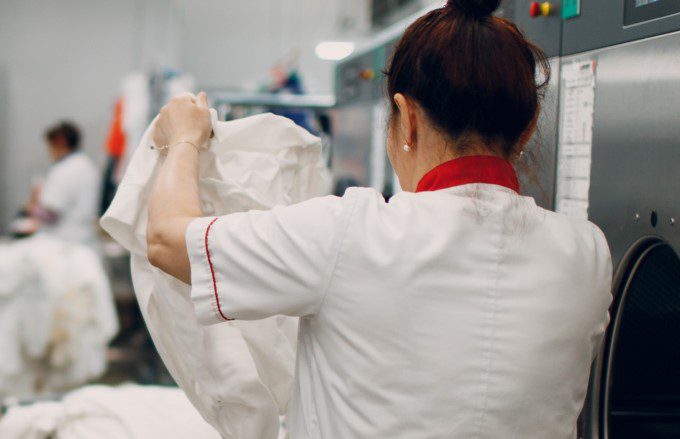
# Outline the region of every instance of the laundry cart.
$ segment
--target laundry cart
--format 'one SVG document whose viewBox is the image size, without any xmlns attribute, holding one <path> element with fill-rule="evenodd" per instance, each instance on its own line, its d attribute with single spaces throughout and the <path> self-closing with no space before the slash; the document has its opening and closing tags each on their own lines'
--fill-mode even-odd
<svg viewBox="0 0 680 439">
<path fill-rule="evenodd" d="M 569 214 L 586 216 L 604 231 L 612 251 L 615 273 L 611 319 L 604 345 L 591 373 L 591 387 L 582 418 L 581 437 L 607 439 L 680 438 L 680 241 L 680 31 L 680 2 L 671 0 L 617 0 L 613 1 L 581 1 L 579 10 L 572 8 L 563 24 L 558 163 L 557 209 Z"/>
</svg>

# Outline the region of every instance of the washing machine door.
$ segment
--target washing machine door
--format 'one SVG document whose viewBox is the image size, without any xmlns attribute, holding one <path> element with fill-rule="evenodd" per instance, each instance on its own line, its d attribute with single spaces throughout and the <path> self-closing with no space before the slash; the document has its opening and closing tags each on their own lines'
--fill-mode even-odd
<svg viewBox="0 0 680 439">
<path fill-rule="evenodd" d="M 639 244 L 639 249 L 633 252 L 633 257 L 622 267 L 623 273 L 618 283 L 620 287 L 614 303 L 608 338 L 604 347 L 601 379 L 600 408 L 600 432 L 603 439 L 628 439 L 680 438 L 680 260 L 672 247 L 662 240 L 649 239 Z"/>
</svg>

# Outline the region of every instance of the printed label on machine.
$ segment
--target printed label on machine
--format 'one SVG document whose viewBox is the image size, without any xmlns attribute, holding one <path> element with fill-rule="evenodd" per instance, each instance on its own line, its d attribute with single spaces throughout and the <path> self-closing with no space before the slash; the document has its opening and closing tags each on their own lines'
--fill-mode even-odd
<svg viewBox="0 0 680 439">
<path fill-rule="evenodd" d="M 556 211 L 569 216 L 587 219 L 588 215 L 591 164 L 593 116 L 594 112 L 595 62 L 590 60 L 582 62 L 575 62 L 564 65 L 561 72 L 562 98 L 559 127 L 560 131 L 558 150 L 557 176 Z"/>
</svg>

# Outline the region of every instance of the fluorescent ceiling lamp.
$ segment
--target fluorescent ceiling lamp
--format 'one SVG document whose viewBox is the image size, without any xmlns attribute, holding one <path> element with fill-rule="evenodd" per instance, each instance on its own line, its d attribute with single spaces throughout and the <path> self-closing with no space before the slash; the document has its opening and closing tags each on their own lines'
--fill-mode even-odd
<svg viewBox="0 0 680 439">
<path fill-rule="evenodd" d="M 316 55 L 321 59 L 335 61 L 343 59 L 350 55 L 354 51 L 355 45 L 351 42 L 335 42 L 329 41 L 327 42 L 322 42 L 317 45 L 315 51 Z"/>
</svg>

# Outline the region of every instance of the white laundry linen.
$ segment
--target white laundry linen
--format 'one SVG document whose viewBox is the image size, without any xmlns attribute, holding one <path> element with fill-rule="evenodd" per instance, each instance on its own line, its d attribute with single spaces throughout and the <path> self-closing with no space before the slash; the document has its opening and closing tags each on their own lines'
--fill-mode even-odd
<svg viewBox="0 0 680 439">
<path fill-rule="evenodd" d="M 43 439 L 49 437 L 64 439 L 185 439 L 189 438 L 212 439 L 219 439 L 219 434 L 201 418 L 182 391 L 176 388 L 149 386 L 128 385 L 112 387 L 98 385 L 85 387 L 66 395 L 58 402 L 41 402 L 26 406 L 19 406 L 11 408 L 4 417 L 0 418 L 0 437 L 4 439 Z"/>
<path fill-rule="evenodd" d="M 300 316 L 296 381 L 288 419 L 289 436 L 298 439 L 369 438 L 517 438 L 574 439 L 577 419 L 586 393 L 589 370 L 606 327 L 613 267 L 604 234 L 593 224 L 547 211 L 508 188 L 491 184 L 472 183 L 429 192 L 400 192 L 387 203 L 377 191 L 367 188 L 350 188 L 343 197 L 322 197 L 291 206 L 193 220 L 186 235 L 191 264 L 193 300 L 202 323 L 219 323 L 225 318 L 260 319 L 275 315 Z"/>
<path fill-rule="evenodd" d="M 86 245 L 97 249 L 96 226 L 101 179 L 100 173 L 92 161 L 83 152 L 77 151 L 64 157 L 52 165 L 42 186 L 40 197 L 40 205 L 58 214 L 58 220 L 53 224 L 44 225 L 39 233 L 52 235 L 68 241 Z"/>
<path fill-rule="evenodd" d="M 148 262 L 146 248 L 147 199 L 162 157 L 150 148 L 152 123 L 135 153 L 111 206 L 101 221 L 102 228 L 132 253 L 132 277 L 140 307 L 157 349 L 173 377 L 206 420 L 217 429 L 225 439 L 277 438 L 279 415 L 286 412 L 293 381 L 297 319 L 281 316 L 254 322 L 233 322 L 207 327 L 200 325 L 191 302 L 189 286 L 156 269 Z M 295 203 L 322 194 L 328 172 L 320 158 L 320 140 L 287 119 L 268 113 L 230 122 L 217 122 L 215 110 L 211 110 L 214 135 L 208 150 L 202 152 L 200 162 L 200 193 L 202 208 L 207 215 L 218 215 Z"/>
<path fill-rule="evenodd" d="M 0 396 L 26 397 L 41 393 L 68 390 L 102 374 L 105 370 L 107 345 L 117 332 L 118 324 L 110 288 L 99 256 L 89 247 L 65 241 L 49 235 L 40 236 L 0 245 L 0 278 L 5 280 L 0 287 L 0 351 L 3 357 L 0 363 Z"/>
</svg>

